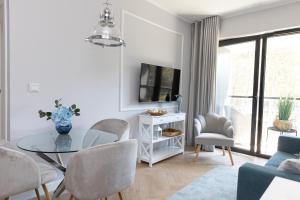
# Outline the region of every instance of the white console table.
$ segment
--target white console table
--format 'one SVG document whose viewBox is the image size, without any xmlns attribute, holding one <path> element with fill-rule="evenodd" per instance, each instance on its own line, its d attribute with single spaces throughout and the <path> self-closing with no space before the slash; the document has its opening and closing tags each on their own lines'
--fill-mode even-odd
<svg viewBox="0 0 300 200">
<path fill-rule="evenodd" d="M 155 163 L 170 157 L 184 152 L 185 138 L 185 120 L 186 116 L 185 113 L 171 113 L 161 116 L 152 116 L 147 114 L 139 115 L 139 157 L 138 155 L 139 162 L 143 161 L 149 163 L 150 168 Z M 155 136 L 155 131 L 158 130 L 158 127 L 163 128 L 174 128 L 182 131 L 181 135 L 173 137 Z"/>
</svg>

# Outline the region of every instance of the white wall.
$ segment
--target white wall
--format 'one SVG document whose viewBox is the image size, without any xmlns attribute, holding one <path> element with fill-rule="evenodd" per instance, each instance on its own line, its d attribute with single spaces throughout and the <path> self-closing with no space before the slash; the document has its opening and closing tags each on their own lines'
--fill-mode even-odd
<svg viewBox="0 0 300 200">
<path fill-rule="evenodd" d="M 279 30 L 292 28 L 300 26 L 300 2 L 296 2 L 298 3 L 289 4 L 280 7 L 276 7 L 251 13 L 223 19 L 221 22 L 221 29 L 220 33 L 221 35 L 221 39 L 237 37 L 242 36 L 246 36 L 261 33 Z"/>
<path fill-rule="evenodd" d="M 10 89 L 11 93 L 10 112 L 11 138 L 14 139 L 46 129 L 53 128 L 53 123 L 39 118 L 37 113 L 38 109 L 52 110 L 54 99 L 62 97 L 65 104 L 77 103 L 81 109 L 81 116 L 73 120 L 73 126 L 87 128 L 97 121 L 106 118 L 114 117 L 129 120 L 133 128 L 131 134 L 135 134 L 137 126 L 137 115 L 145 110 L 137 110 L 125 112 L 121 112 L 119 107 L 120 77 L 120 65 L 121 53 L 120 48 L 102 48 L 85 42 L 84 38 L 89 35 L 98 18 L 100 10 L 101 0 L 30 0 L 23 1 L 17 0 L 10 0 L 9 10 L 10 14 Z M 159 25 L 183 34 L 184 38 L 183 55 L 183 71 L 182 94 L 187 97 L 189 68 L 191 28 L 189 24 L 170 14 L 142 0 L 113 0 L 116 22 L 120 27 L 121 10 L 123 9 Z M 37 93 L 27 93 L 28 82 L 40 82 L 41 91 Z M 148 43 L 159 42 L 159 38 L 152 38 Z M 144 46 L 140 43 L 140 48 L 136 48 L 136 53 Z M 125 27 L 133 30 L 140 27 Z M 129 47 L 131 41 L 126 41 Z M 125 80 L 130 77 L 123 77 Z M 183 108 L 186 109 L 186 103 Z"/>
<path fill-rule="evenodd" d="M 122 111 L 126 111 L 140 109 L 149 109 L 152 105 L 146 104 L 142 104 L 136 101 L 138 95 L 139 97 L 139 89 L 135 86 L 139 85 L 139 82 L 141 63 L 150 63 L 165 66 L 172 66 L 179 69 L 182 67 L 183 63 L 182 47 L 184 42 L 184 36 L 180 33 L 166 28 L 138 16 L 137 16 L 130 12 L 123 12 L 124 39 L 131 42 L 123 50 L 123 57 L 121 65 L 121 75 L 122 79 L 121 86 L 121 92 L 120 107 Z M 170 106 L 175 107 L 171 103 Z"/>
</svg>

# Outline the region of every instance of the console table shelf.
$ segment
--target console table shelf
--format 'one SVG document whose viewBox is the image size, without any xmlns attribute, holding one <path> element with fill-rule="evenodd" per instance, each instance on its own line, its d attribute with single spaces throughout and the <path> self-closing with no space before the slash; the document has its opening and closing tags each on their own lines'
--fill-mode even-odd
<svg viewBox="0 0 300 200">
<path fill-rule="evenodd" d="M 147 114 L 141 115 L 139 117 L 139 162 L 143 161 L 148 162 L 150 167 L 155 163 L 175 155 L 180 154 L 184 152 L 185 136 L 185 113 L 172 113 L 167 115 L 159 116 L 152 116 Z M 179 130 L 183 133 L 177 136 L 171 137 L 160 136 L 155 134 L 161 128 L 174 128 Z"/>
<path fill-rule="evenodd" d="M 181 148 L 177 147 L 163 147 L 156 150 L 154 150 L 152 157 L 152 164 L 153 164 L 160 161 L 176 155 L 184 152 L 183 151 Z M 141 160 L 145 162 L 148 162 L 150 167 L 150 159 L 147 157 L 142 157 Z"/>
<path fill-rule="evenodd" d="M 158 143 L 164 141 L 169 140 L 176 137 L 181 137 L 184 135 L 178 135 L 180 136 L 168 137 L 163 136 L 156 139 L 153 139 L 152 143 L 153 142 L 154 143 Z M 142 142 L 152 142 L 150 141 L 152 140 L 146 139 L 141 139 Z"/>
</svg>

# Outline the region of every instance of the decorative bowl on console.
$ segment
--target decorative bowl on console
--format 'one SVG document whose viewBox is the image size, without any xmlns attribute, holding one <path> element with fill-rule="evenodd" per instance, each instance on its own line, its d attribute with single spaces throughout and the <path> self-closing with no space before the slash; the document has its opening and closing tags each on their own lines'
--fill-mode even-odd
<svg viewBox="0 0 300 200">
<path fill-rule="evenodd" d="M 152 116 L 161 116 L 167 114 L 167 111 L 162 109 L 153 109 L 151 110 L 147 110 L 147 113 L 151 115 Z"/>
</svg>

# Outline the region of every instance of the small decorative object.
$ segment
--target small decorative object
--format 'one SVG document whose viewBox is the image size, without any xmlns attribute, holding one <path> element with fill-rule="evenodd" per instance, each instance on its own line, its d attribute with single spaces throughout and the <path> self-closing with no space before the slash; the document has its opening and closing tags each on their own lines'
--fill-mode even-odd
<svg viewBox="0 0 300 200">
<path fill-rule="evenodd" d="M 159 126 L 154 126 L 153 135 L 153 139 L 157 140 L 158 139 L 162 136 L 162 128 Z"/>
<path fill-rule="evenodd" d="M 180 113 L 181 111 L 182 99 L 182 95 L 178 94 L 180 95 L 176 95 L 176 101 L 178 105 L 178 108 L 177 113 Z"/>
<path fill-rule="evenodd" d="M 164 129 L 162 132 L 162 135 L 166 137 L 173 137 L 181 135 L 183 133 L 179 130 L 171 128 L 166 128 L 168 129 Z"/>
<path fill-rule="evenodd" d="M 287 97 L 283 98 L 282 97 L 279 101 L 278 108 L 278 115 L 276 119 L 274 120 L 273 125 L 276 128 L 282 131 L 287 131 L 291 129 L 293 125 L 291 121 L 289 120 L 292 112 L 294 108 L 294 102 L 293 98 Z"/>
<path fill-rule="evenodd" d="M 151 115 L 152 116 L 161 116 L 167 114 L 167 111 L 162 109 L 153 109 L 151 110 L 147 110 L 147 113 Z"/>
<path fill-rule="evenodd" d="M 66 107 L 61 104 L 61 99 L 57 100 L 55 100 L 55 107 L 56 109 L 52 112 L 45 112 L 41 110 L 39 110 L 39 114 L 40 118 L 42 118 L 46 117 L 47 120 L 53 119 L 52 120 L 55 124 L 56 131 L 60 134 L 68 134 L 72 128 L 72 126 L 71 119 L 73 115 L 78 116 L 80 116 L 80 109 L 74 104 L 69 107 Z"/>
</svg>

